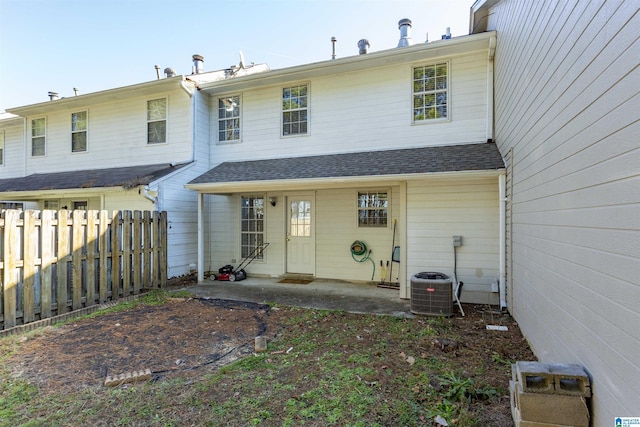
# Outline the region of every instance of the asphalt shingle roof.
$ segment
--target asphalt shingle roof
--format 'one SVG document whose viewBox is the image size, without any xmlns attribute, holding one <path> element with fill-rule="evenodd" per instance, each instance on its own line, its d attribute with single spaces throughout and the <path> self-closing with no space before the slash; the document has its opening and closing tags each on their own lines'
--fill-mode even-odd
<svg viewBox="0 0 640 427">
<path fill-rule="evenodd" d="M 197 184 L 252 181 L 370 176 L 375 176 L 485 170 L 497 170 L 506 168 L 495 143 L 457 145 L 340 154 L 235 162 L 224 162 L 191 181 L 190 184 Z"/>
<path fill-rule="evenodd" d="M 0 192 L 37 191 L 71 189 L 113 187 L 131 188 L 140 185 L 145 185 L 182 167 L 184 165 L 174 166 L 167 164 L 152 165 L 75 171 L 38 174 L 34 174 L 24 177 L 4 179 L 0 179 Z"/>
</svg>

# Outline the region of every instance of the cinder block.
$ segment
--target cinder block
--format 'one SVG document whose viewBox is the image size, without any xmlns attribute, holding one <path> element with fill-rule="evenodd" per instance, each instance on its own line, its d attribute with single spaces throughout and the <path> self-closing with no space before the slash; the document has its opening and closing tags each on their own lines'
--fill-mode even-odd
<svg viewBox="0 0 640 427">
<path fill-rule="evenodd" d="M 590 381 L 588 375 L 582 366 L 573 364 L 549 364 L 549 372 L 553 375 L 554 381 L 554 388 L 556 393 L 576 396 L 591 397 L 591 390 Z"/>
<path fill-rule="evenodd" d="M 523 391 L 531 393 L 545 393 L 587 397 L 591 397 L 591 390 L 589 377 L 582 366 L 573 364 L 547 364 L 539 362 L 525 361 L 518 361 L 516 364 L 516 379 L 522 387 Z"/>
<path fill-rule="evenodd" d="M 520 385 L 523 391 L 531 393 L 554 393 L 554 384 L 553 377 L 550 373 L 547 365 L 540 362 L 530 361 L 516 361 L 517 381 Z"/>
<path fill-rule="evenodd" d="M 532 393 L 528 393 L 523 391 L 520 383 L 515 383 L 515 388 L 514 401 L 519 412 L 520 418 L 522 421 L 560 425 L 565 425 L 579 427 L 589 427 L 589 413 L 585 398 L 580 396 L 572 396 L 556 394 Z"/>
</svg>

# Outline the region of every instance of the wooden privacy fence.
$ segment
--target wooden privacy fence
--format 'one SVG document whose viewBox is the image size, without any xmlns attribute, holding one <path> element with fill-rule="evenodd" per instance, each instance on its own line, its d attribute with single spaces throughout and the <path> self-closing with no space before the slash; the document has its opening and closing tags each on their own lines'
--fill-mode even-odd
<svg viewBox="0 0 640 427">
<path fill-rule="evenodd" d="M 167 280 L 167 212 L 133 211 L 80 210 L 70 211 L 2 210 L 0 214 L 0 329 L 5 329 L 62 314 L 71 311 L 140 293 L 144 289 L 163 287 Z"/>
</svg>

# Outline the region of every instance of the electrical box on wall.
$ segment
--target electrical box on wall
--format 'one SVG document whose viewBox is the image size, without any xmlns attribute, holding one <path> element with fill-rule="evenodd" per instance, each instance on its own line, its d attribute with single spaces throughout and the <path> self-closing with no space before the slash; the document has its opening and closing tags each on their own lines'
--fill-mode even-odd
<svg viewBox="0 0 640 427">
<path fill-rule="evenodd" d="M 462 236 L 453 236 L 453 246 L 455 247 L 462 246 Z"/>
</svg>

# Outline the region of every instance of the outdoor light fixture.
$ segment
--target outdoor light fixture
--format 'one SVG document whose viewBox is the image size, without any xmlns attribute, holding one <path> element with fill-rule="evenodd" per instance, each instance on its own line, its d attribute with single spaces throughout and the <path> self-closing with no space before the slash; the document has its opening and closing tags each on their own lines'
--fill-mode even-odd
<svg viewBox="0 0 640 427">
<path fill-rule="evenodd" d="M 269 203 L 270 201 L 271 206 L 275 207 L 277 203 L 277 197 L 273 196 L 269 198 Z"/>
</svg>

